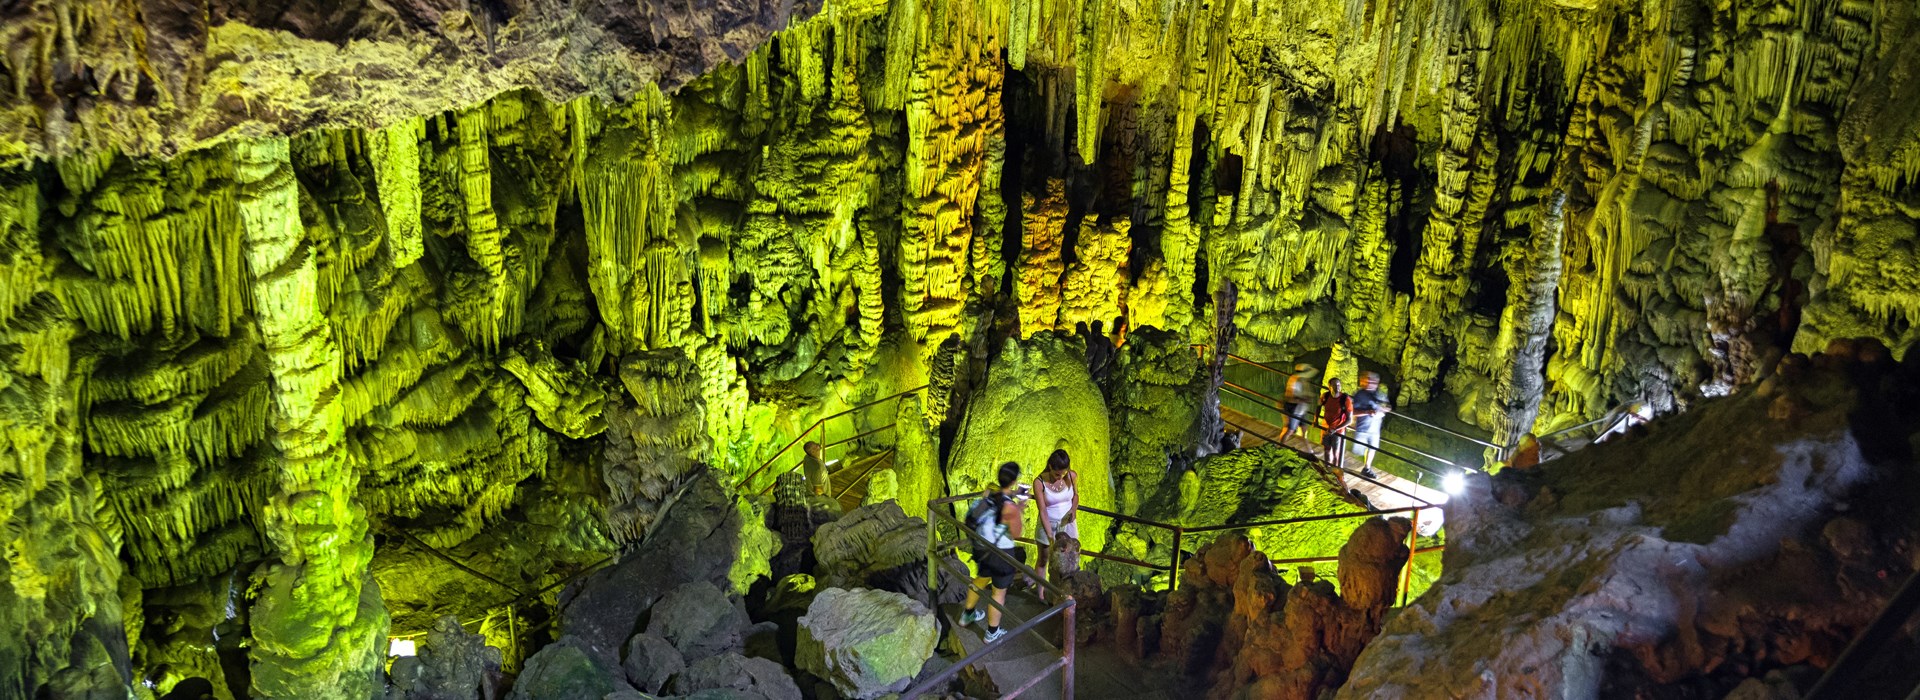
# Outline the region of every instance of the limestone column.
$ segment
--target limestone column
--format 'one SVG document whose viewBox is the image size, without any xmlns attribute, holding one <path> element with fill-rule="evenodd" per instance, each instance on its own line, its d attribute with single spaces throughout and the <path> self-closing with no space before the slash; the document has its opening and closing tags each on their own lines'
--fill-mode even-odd
<svg viewBox="0 0 1920 700">
<path fill-rule="evenodd" d="M 1567 194 L 1556 190 L 1545 204 L 1541 224 L 1534 233 L 1524 270 L 1516 271 L 1500 330 L 1502 355 L 1508 359 L 1501 366 L 1505 369 L 1495 378 L 1496 441 L 1504 445 L 1515 445 L 1521 436 L 1530 430 L 1536 418 L 1545 386 L 1546 351 L 1558 307 L 1556 301 L 1562 269 L 1562 239 L 1565 228 L 1565 209 Z"/>
<path fill-rule="evenodd" d="M 264 587 L 252 610 L 252 694 L 262 698 L 372 698 L 389 621 L 366 571 L 374 549 L 362 509 L 352 501 L 359 477 L 344 444 L 345 421 L 340 403 L 341 355 L 318 299 L 318 266 L 299 217 L 299 194 L 285 138 L 270 138 L 235 145 L 242 238 L 262 341 L 269 361 L 271 390 L 270 434 L 278 455 L 272 467 L 274 491 L 265 507 L 261 525 L 274 551 L 264 570 Z"/>
</svg>

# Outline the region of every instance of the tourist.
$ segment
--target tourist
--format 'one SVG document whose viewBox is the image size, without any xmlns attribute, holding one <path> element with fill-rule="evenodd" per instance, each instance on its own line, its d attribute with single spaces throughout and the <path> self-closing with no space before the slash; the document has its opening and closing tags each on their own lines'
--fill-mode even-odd
<svg viewBox="0 0 1920 700">
<path fill-rule="evenodd" d="M 1370 479 L 1375 476 L 1370 467 L 1380 438 L 1381 428 L 1386 414 L 1392 411 L 1388 392 L 1380 387 L 1380 378 L 1376 372 L 1369 371 L 1362 374 L 1361 387 L 1351 395 L 1353 415 L 1355 449 L 1365 462 L 1361 473 Z"/>
<path fill-rule="evenodd" d="M 804 446 L 803 471 L 810 493 L 809 504 L 816 509 L 823 509 L 836 518 L 842 513 L 842 508 L 833 492 L 830 473 L 823 456 L 823 446 L 817 442 L 809 441 Z"/>
<path fill-rule="evenodd" d="M 1049 575 L 1047 563 L 1057 536 L 1064 535 L 1078 541 L 1077 518 L 1079 495 L 1077 488 L 1077 474 L 1071 469 L 1069 454 L 1063 449 L 1055 449 L 1049 458 L 1046 469 L 1034 479 L 1033 488 L 1036 501 L 1041 511 L 1040 528 L 1038 540 L 1041 547 L 1038 560 L 1043 579 Z"/>
<path fill-rule="evenodd" d="M 1338 378 L 1329 379 L 1327 391 L 1319 398 L 1319 417 L 1323 432 L 1321 442 L 1324 452 L 1324 460 L 1336 469 L 1340 469 L 1343 461 L 1341 457 L 1344 450 L 1341 444 L 1345 432 L 1352 422 L 1354 407 L 1352 397 L 1342 392 L 1342 385 Z"/>
<path fill-rule="evenodd" d="M 823 455 L 823 446 L 819 442 L 810 441 L 804 444 L 803 473 L 814 496 L 831 494 L 831 479 Z"/>
<path fill-rule="evenodd" d="M 999 556 L 990 551 L 976 550 L 974 558 L 976 577 L 969 589 L 960 623 L 964 626 L 984 619 L 987 624 L 985 641 L 992 643 L 1006 634 L 1000 625 L 1007 592 L 1019 570 L 1012 562 L 1024 562 L 1024 552 L 1015 541 L 1022 533 L 1022 503 L 1012 494 L 1019 477 L 1019 465 L 1008 461 L 998 468 L 997 489 L 987 491 L 968 515 L 968 525 L 999 551 Z M 981 590 L 990 583 L 992 588 L 992 598 L 997 605 L 989 605 L 986 611 L 979 610 Z"/>
<path fill-rule="evenodd" d="M 1300 430 L 1303 440 L 1306 434 L 1302 426 L 1309 420 L 1310 406 L 1314 400 L 1314 386 L 1313 379 L 1318 373 L 1317 369 L 1305 363 L 1297 363 L 1294 368 L 1294 373 L 1288 377 L 1284 392 L 1285 396 L 1285 426 L 1277 442 L 1283 444 L 1296 430 Z"/>
<path fill-rule="evenodd" d="M 1117 349 L 1114 343 L 1103 330 L 1103 321 L 1095 320 L 1082 332 L 1087 344 L 1087 354 L 1090 376 L 1096 386 L 1106 391 L 1106 380 L 1111 368 Z"/>
</svg>

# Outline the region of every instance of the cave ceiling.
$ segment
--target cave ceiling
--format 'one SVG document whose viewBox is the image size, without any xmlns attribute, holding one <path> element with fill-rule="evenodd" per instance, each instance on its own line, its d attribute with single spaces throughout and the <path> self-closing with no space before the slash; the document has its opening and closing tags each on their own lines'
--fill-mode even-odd
<svg viewBox="0 0 1920 700">
<path fill-rule="evenodd" d="M 1870 336 L 1903 354 L 1915 341 L 1920 289 L 1920 48 L 1914 3 L 1853 0 L 1502 2 L 1494 0 L 845 0 L 366 2 L 27 0 L 4 7 L 0 151 L 0 521 L 20 554 L 0 570 L 0 617 L 67 641 L 91 612 L 131 605 L 125 588 L 178 586 L 265 559 L 254 610 L 255 688 L 289 697 L 355 663 L 335 640 L 385 629 L 377 591 L 364 584 L 378 524 L 405 521 L 436 546 L 466 541 L 609 425 L 602 407 L 638 399 L 645 420 L 674 421 L 658 450 L 742 474 L 794 433 L 796 407 L 842 406 L 938 378 L 954 347 L 1008 326 L 1020 336 L 1097 321 L 1211 343 L 1224 296 L 1244 354 L 1281 361 L 1333 346 L 1387 372 L 1403 402 L 1452 401 L 1462 420 L 1505 436 L 1577 422 L 1634 399 L 1671 410 L 1750 382 L 1769 356 Z M 0 663 L 45 682 L 69 657 L 0 644 Z"/>
</svg>

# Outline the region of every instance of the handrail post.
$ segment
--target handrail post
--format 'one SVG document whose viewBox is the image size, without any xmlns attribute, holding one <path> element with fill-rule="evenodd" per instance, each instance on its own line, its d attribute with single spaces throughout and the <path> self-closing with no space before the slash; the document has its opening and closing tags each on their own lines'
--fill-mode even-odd
<svg viewBox="0 0 1920 700">
<path fill-rule="evenodd" d="M 1076 615 L 1077 601 L 1069 596 L 1062 611 L 1063 619 L 1063 640 L 1062 645 L 1064 664 L 1062 671 L 1062 699 L 1072 700 L 1074 696 L 1076 641 Z"/>
<path fill-rule="evenodd" d="M 1418 549 L 1417 542 L 1419 534 L 1419 526 L 1420 510 L 1413 510 L 1411 516 L 1412 528 L 1409 535 L 1408 544 L 1409 555 L 1401 580 L 1401 596 L 1400 607 L 1406 607 L 1410 595 L 1411 579 L 1414 568 L 1414 557 Z"/>
<path fill-rule="evenodd" d="M 929 592 L 936 598 L 939 588 L 940 573 L 937 554 L 937 531 L 938 523 L 935 517 L 935 509 L 941 506 L 930 502 L 927 507 L 926 524 L 927 540 L 926 544 L 927 562 L 927 570 L 926 585 Z"/>
<path fill-rule="evenodd" d="M 1183 526 L 1175 526 L 1169 572 L 1171 590 L 1177 591 L 1179 587 L 1180 572 L 1181 566 L 1182 546 L 1185 530 Z"/>
</svg>

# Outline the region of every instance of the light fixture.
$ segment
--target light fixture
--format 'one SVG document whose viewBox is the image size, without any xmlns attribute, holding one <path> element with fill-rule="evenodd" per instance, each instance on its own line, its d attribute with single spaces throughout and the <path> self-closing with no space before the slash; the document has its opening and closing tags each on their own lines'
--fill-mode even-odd
<svg viewBox="0 0 1920 700">
<path fill-rule="evenodd" d="M 1464 475 L 1460 472 L 1450 472 L 1442 478 L 1442 490 L 1451 495 L 1458 495 L 1464 489 L 1465 483 Z"/>
<path fill-rule="evenodd" d="M 410 639 L 390 638 L 389 643 L 389 656 L 402 657 L 416 655 L 416 644 L 414 640 Z"/>
</svg>

